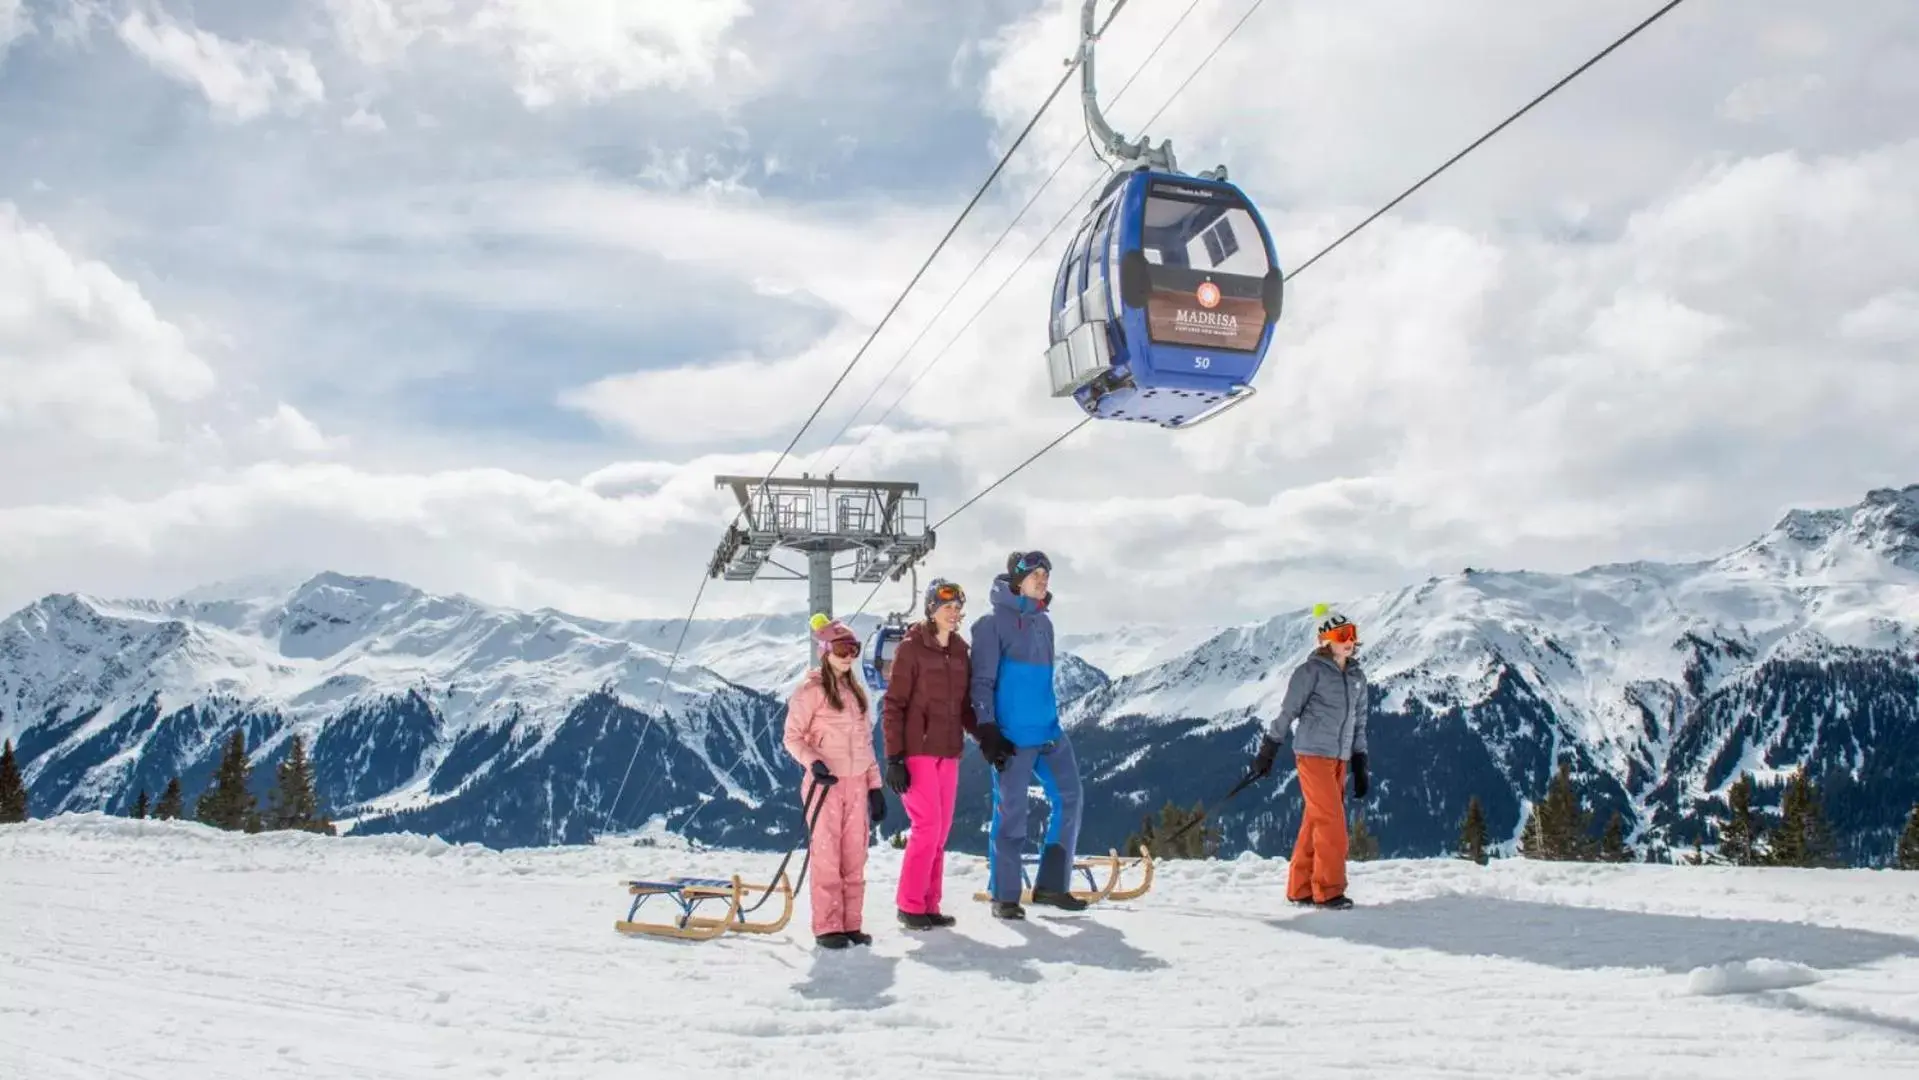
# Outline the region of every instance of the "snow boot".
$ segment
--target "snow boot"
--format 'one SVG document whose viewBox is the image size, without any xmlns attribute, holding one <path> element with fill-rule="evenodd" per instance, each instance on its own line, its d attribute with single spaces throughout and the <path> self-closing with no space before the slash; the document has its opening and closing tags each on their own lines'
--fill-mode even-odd
<svg viewBox="0 0 1919 1080">
<path fill-rule="evenodd" d="M 1070 892 L 1064 891 L 1057 892 L 1035 888 L 1032 892 L 1032 901 L 1036 904 L 1042 904 L 1069 911 L 1083 911 L 1089 906 L 1088 902 L 1072 896 Z"/>
<path fill-rule="evenodd" d="M 993 901 L 992 906 L 992 913 L 994 917 L 1008 920 L 1023 920 L 1026 912 L 1018 902 Z"/>
<path fill-rule="evenodd" d="M 1295 907 L 1314 907 L 1316 902 L 1309 896 L 1297 898 L 1288 898 L 1288 902 Z"/>
<path fill-rule="evenodd" d="M 816 943 L 821 947 L 829 949 L 845 949 L 851 944 L 851 940 L 845 932 L 831 932 L 816 936 Z"/>
<path fill-rule="evenodd" d="M 1325 909 L 1343 910 L 1353 908 L 1355 903 L 1342 894 L 1322 902 L 1318 902 L 1316 906 Z"/>
<path fill-rule="evenodd" d="M 872 944 L 873 940 L 872 936 L 860 930 L 846 931 L 845 935 L 851 944 L 863 946 L 868 946 Z"/>
<path fill-rule="evenodd" d="M 933 926 L 938 927 L 950 927 L 956 925 L 957 921 L 956 917 L 949 915 L 934 912 L 928 913 L 925 917 L 931 920 Z"/>
<path fill-rule="evenodd" d="M 934 928 L 937 924 L 932 915 L 899 911 L 898 920 L 902 926 L 910 930 L 925 930 Z"/>
</svg>

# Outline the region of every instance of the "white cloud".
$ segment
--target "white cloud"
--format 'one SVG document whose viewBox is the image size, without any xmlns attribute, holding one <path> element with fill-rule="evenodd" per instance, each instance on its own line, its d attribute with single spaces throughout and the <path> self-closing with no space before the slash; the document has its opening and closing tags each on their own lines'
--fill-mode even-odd
<svg viewBox="0 0 1919 1080">
<path fill-rule="evenodd" d="M 823 339 L 790 360 L 770 361 L 756 357 L 718 357 L 694 366 L 648 370 L 606 377 L 562 393 L 557 402 L 648 442 L 706 444 L 772 434 L 782 427 L 798 428 L 792 412 L 801 402 L 817 398 L 843 368 L 860 343 L 853 333 L 843 333 Z"/>
<path fill-rule="evenodd" d="M 750 10 L 745 0 L 690 0 L 678 3 L 635 3 L 628 0 L 329 0 L 338 34 L 356 60 L 374 66 L 398 64 L 415 44 L 425 39 L 478 51 L 502 63 L 511 72 L 513 88 L 528 109 L 587 103 L 656 88 L 678 91 L 713 88 L 724 81 L 750 80 L 754 68 L 744 53 L 728 44 L 728 36 Z"/>
<path fill-rule="evenodd" d="M 3 59 L 12 44 L 33 31 L 33 24 L 24 6 L 24 0 L 0 0 L 0 59 Z"/>
<path fill-rule="evenodd" d="M 272 413 L 257 420 L 253 429 L 272 446 L 297 453 L 308 454 L 322 453 L 343 446 L 345 441 L 327 437 L 318 426 L 292 405 L 281 401 Z"/>
<path fill-rule="evenodd" d="M 748 10 L 745 0 L 699 0 L 670 4 L 635 4 L 617 0 L 490 0 L 474 20 L 475 30 L 496 36 L 511 53 L 518 74 L 516 89 L 531 108 L 563 101 L 587 101 L 655 86 L 682 89 L 693 83 L 710 84 L 720 77 L 723 66 L 729 74 L 747 74 L 749 66 L 744 55 L 723 46 L 725 35 Z"/>
<path fill-rule="evenodd" d="M 26 356 L 81 357 L 100 339 L 175 343 L 106 353 L 155 418 L 141 459 L 89 464 L 90 429 L 64 413 L 44 476 L 0 482 L 0 607 L 55 588 L 153 594 L 284 562 L 385 574 L 501 600 L 618 615 L 681 613 L 734 505 L 713 474 L 763 471 L 881 317 L 992 158 L 1050 86 L 1071 46 L 1078 0 L 1057 0 L 985 41 L 939 41 L 937 59 L 870 88 L 910 128 L 913 95 L 946 92 L 956 48 L 998 142 L 953 125 L 963 176 L 869 137 L 844 164 L 821 150 L 854 139 L 833 117 L 743 109 L 709 142 L 675 141 L 651 121 L 692 94 L 731 109 L 847 53 L 846 42 L 757 52 L 747 78 L 729 55 L 765 39 L 767 14 L 722 5 L 525 5 L 496 0 L 333 0 L 341 56 L 314 55 L 343 104 L 282 160 L 234 135 L 232 167 L 179 227 L 221 243 L 207 264 L 171 266 L 135 246 L 112 278 L 145 299 L 148 322 L 105 319 L 115 305 L 34 302 L 35 326 L 85 325 Z M 1919 480 L 1917 401 L 1919 148 L 1900 119 L 1919 109 L 1919 83 L 1906 69 L 1919 21 L 1904 0 L 1863 0 L 1811 25 L 1787 0 L 1682 7 L 1296 280 L 1255 402 L 1196 432 L 1093 424 L 942 529 L 932 571 L 982 585 L 1012 547 L 1045 546 L 1061 564 L 1062 621 L 1220 621 L 1400 583 L 1461 565 L 1572 568 L 1605 559 L 1701 554 L 1745 540 L 1784 505 L 1847 502 L 1869 486 Z M 1224 160 L 1266 209 L 1287 266 L 1312 253 L 1641 16 L 1612 6 L 1553 0 L 1512 21 L 1491 1 L 1366 0 L 1348 5 L 1266 5 L 1153 127 L 1192 169 Z M 1068 93 L 781 468 L 920 481 L 937 520 L 1079 418 L 1045 393 L 1040 322 L 1058 251 L 1049 245 L 960 338 L 959 327 L 1095 173 Z M 1112 114 L 1131 136 L 1246 7 L 1202 4 Z M 820 448 L 916 336 L 1040 177 L 1066 152 L 1076 159 L 858 419 L 841 447 Z M 1129 5 L 1100 56 L 1109 97 L 1184 5 Z M 522 97 L 478 145 L 453 99 L 475 57 Z M 701 608 L 716 614 L 800 604 L 801 586 L 713 584 Z M 197 396 L 168 397 L 138 365 L 158 356 L 193 356 L 206 373 Z M 88 222 L 86 176 L 35 165 L 56 183 L 40 207 Z M 850 459 L 843 452 L 949 341 L 951 352 Z M 352 330 L 335 373 L 312 358 L 326 319 Z M 72 233 L 103 239 L 176 228 L 121 205 L 136 225 Z M 376 108 L 405 139 L 342 131 Z M 489 426 L 434 428 L 441 409 L 486 413 Z M 878 7 L 837 4 L 830 17 L 887 25 Z M 295 297 L 280 319 L 261 315 L 260 296 Z"/>
<path fill-rule="evenodd" d="M 324 85 L 308 52 L 254 41 L 234 42 L 180 21 L 160 10 L 152 18 L 138 10 L 127 13 L 115 27 L 127 47 L 169 78 L 201 90 L 217 116 L 237 122 L 251 121 L 276 110 L 296 112 L 306 105 L 325 101 Z"/>
<path fill-rule="evenodd" d="M 409 48 L 435 24 L 451 16 L 454 10 L 453 0 L 326 0 L 326 5 L 333 18 L 336 32 L 352 57 L 365 65 L 384 66 L 400 61 Z"/>
<path fill-rule="evenodd" d="M 343 125 L 349 129 L 370 132 L 382 132 L 387 130 L 387 123 L 379 113 L 370 111 L 363 105 L 355 108 L 354 112 L 343 121 Z"/>
<path fill-rule="evenodd" d="M 139 289 L 101 263 L 70 253 L 49 230 L 26 221 L 12 203 L 0 201 L 0 434 L 68 432 L 90 440 L 151 446 L 163 434 L 159 403 L 195 401 L 214 390 L 213 370 L 192 349 L 179 329 L 159 316 Z"/>
<path fill-rule="evenodd" d="M 1911 288 L 1897 288 L 1891 291 L 1874 296 L 1863 305 L 1846 313 L 1837 327 L 1841 335 L 1848 339 L 1919 347 L 1919 291 Z"/>
</svg>

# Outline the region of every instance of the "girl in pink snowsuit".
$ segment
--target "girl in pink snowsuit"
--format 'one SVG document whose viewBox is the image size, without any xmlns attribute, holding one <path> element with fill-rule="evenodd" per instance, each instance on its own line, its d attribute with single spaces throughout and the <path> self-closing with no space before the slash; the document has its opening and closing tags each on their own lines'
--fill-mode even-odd
<svg viewBox="0 0 1919 1080">
<path fill-rule="evenodd" d="M 873 938 L 861 931 L 870 825 L 886 815 L 880 774 L 868 719 L 868 701 L 852 670 L 861 648 L 858 638 L 843 624 L 815 614 L 811 624 L 820 655 L 819 666 L 809 671 L 789 702 L 782 744 L 803 768 L 801 799 L 825 799 L 810 838 L 812 927 L 818 943 L 827 949 L 870 944 Z M 823 796 L 813 793 L 823 783 Z"/>
</svg>

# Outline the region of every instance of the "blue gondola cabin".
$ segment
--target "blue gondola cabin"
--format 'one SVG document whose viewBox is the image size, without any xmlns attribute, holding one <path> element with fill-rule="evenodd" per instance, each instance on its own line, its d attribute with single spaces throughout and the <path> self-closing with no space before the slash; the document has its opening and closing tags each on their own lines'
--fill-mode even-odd
<svg viewBox="0 0 1919 1080">
<path fill-rule="evenodd" d="M 1251 201 L 1231 182 L 1142 169 L 1117 174 L 1095 202 L 1061 262 L 1053 289 L 1048 358 L 1053 396 L 1072 396 L 1084 411 L 1097 418 L 1189 427 L 1249 398 L 1282 307 L 1283 281 L 1269 233 Z"/>
</svg>

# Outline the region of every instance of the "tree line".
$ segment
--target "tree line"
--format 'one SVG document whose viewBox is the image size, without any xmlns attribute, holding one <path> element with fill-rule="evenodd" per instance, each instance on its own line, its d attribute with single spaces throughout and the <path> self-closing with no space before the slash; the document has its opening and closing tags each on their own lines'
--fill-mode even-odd
<svg viewBox="0 0 1919 1080">
<path fill-rule="evenodd" d="M 1814 783 L 1801 766 L 1786 782 L 1777 819 L 1752 805 L 1757 782 L 1747 771 L 1728 790 L 1726 811 L 1715 819 L 1716 850 L 1708 854 L 1701 839 L 1683 859 L 1690 865 L 1829 867 L 1842 865 Z M 275 784 L 263 809 L 249 789 L 251 773 L 243 731 L 236 729 L 230 736 L 213 779 L 195 802 L 194 820 L 226 830 L 253 832 L 294 829 L 336 836 L 338 830 L 320 808 L 302 736 L 294 735 L 287 756 L 275 768 Z M 1614 809 L 1602 830 L 1593 830 L 1594 816 L 1574 786 L 1568 761 L 1562 758 L 1546 789 L 1528 810 L 1517 847 L 1521 857 L 1551 861 L 1628 862 L 1636 858 L 1625 839 L 1623 817 Z M 1213 858 L 1224 839 L 1218 827 L 1205 821 L 1204 803 L 1181 808 L 1168 800 L 1155 815 L 1147 815 L 1125 842 L 1126 855 L 1138 856 L 1143 845 L 1158 858 Z M 10 739 L 0 751 L 0 825 L 29 819 L 29 796 Z M 1484 866 L 1495 849 L 1482 803 L 1476 795 L 1469 799 L 1453 855 Z M 153 804 L 142 788 L 129 816 L 168 819 L 185 817 L 183 792 L 177 773 Z M 1919 871 L 1919 805 L 1916 801 L 1896 842 L 1891 867 Z M 1349 815 L 1349 858 L 1359 862 L 1379 858 L 1380 844 L 1357 807 Z M 1649 848 L 1643 858 L 1653 862 L 1657 853 Z"/>
<path fill-rule="evenodd" d="M 1709 822 L 1717 837 L 1716 851 L 1706 852 L 1702 837 L 1682 860 L 1689 865 L 1727 864 L 1744 866 L 1835 867 L 1846 866 L 1825 816 L 1818 787 L 1801 766 L 1786 780 L 1777 818 L 1751 805 L 1756 783 L 1751 772 L 1743 772 L 1727 793 L 1727 809 Z M 1594 816 L 1574 787 L 1568 760 L 1562 759 L 1542 796 L 1533 803 L 1522 826 L 1517 848 L 1521 857 L 1553 861 L 1633 862 L 1636 852 L 1625 840 L 1622 814 L 1612 811 L 1604 828 L 1595 835 Z M 1487 863 L 1491 846 L 1484 810 L 1476 797 L 1471 798 L 1462 824 L 1455 854 L 1481 864 Z M 1919 870 L 1919 805 L 1916 801 L 1895 844 L 1891 865 L 1894 869 Z M 1648 846 L 1643 860 L 1655 862 L 1659 853 Z"/>
<path fill-rule="evenodd" d="M 243 731 L 237 729 L 230 735 L 212 781 L 195 801 L 193 819 L 221 829 L 252 833 L 281 830 L 299 830 L 337 836 L 337 828 L 321 810 L 302 736 L 293 735 L 287 755 L 275 768 L 275 783 L 263 808 L 250 790 L 251 770 Z M 29 817 L 29 791 L 18 766 L 11 739 L 0 752 L 0 823 L 25 822 Z M 185 817 L 185 799 L 178 774 L 171 777 L 155 803 L 143 787 L 139 792 L 128 815 L 134 818 L 175 819 Z"/>
<path fill-rule="evenodd" d="M 1777 821 L 1751 805 L 1756 783 L 1750 772 L 1743 773 L 1727 794 L 1727 811 L 1712 822 L 1719 839 L 1714 853 L 1707 853 L 1701 840 L 1683 860 L 1690 865 L 1723 864 L 1750 866 L 1843 867 L 1816 788 L 1802 766 L 1786 781 Z M 1516 848 L 1521 857 L 1544 861 L 1631 862 L 1642 857 L 1626 839 L 1624 817 L 1614 809 L 1603 827 L 1595 830 L 1595 817 L 1574 785 L 1568 760 L 1561 759 L 1551 780 L 1527 812 Z M 1157 858 L 1215 858 L 1224 837 L 1216 826 L 1206 822 L 1203 802 L 1185 808 L 1168 801 L 1128 836 L 1123 851 L 1136 858 L 1144 845 Z M 1453 856 L 1485 865 L 1496 850 L 1481 800 L 1472 795 L 1462 819 Z M 1916 801 L 1896 842 L 1891 867 L 1919 871 L 1919 805 Z M 1379 858 L 1380 844 L 1366 822 L 1363 809 L 1353 809 L 1348 816 L 1349 859 L 1363 861 Z M 1643 861 L 1657 861 L 1658 853 L 1648 846 Z"/>
</svg>

